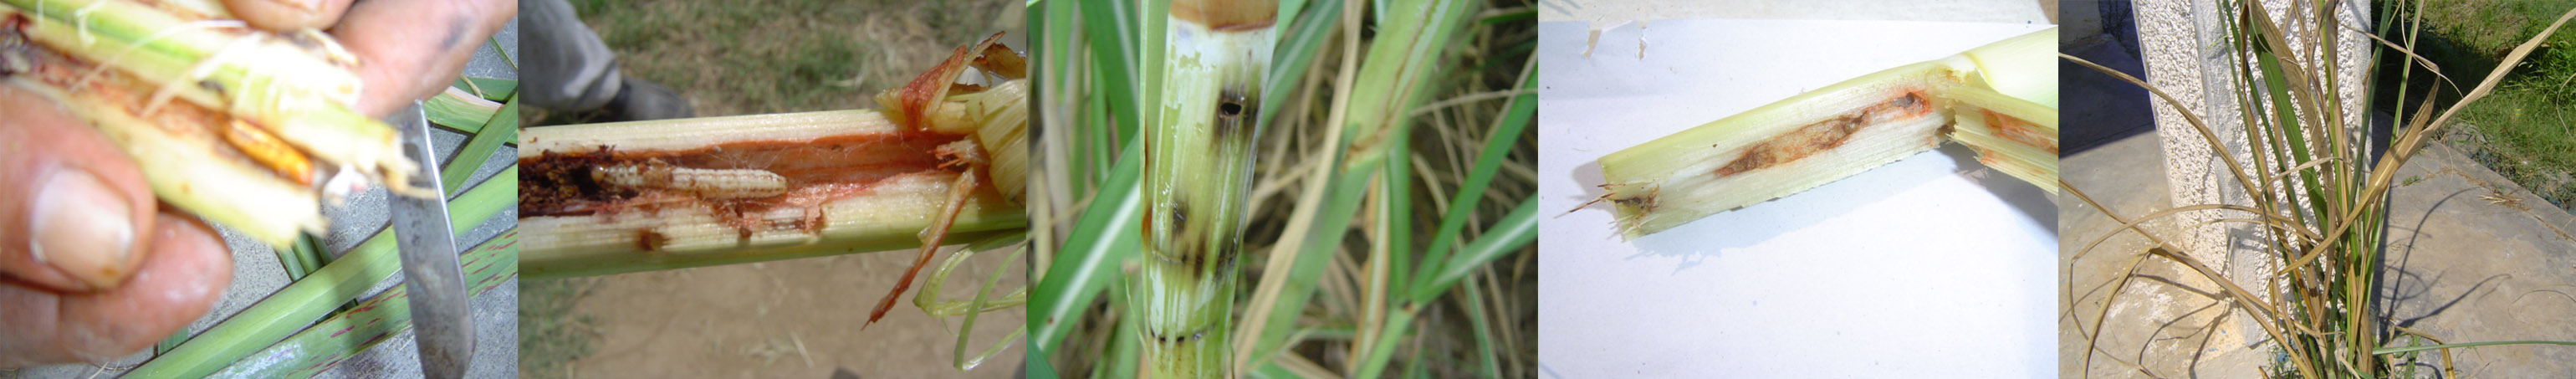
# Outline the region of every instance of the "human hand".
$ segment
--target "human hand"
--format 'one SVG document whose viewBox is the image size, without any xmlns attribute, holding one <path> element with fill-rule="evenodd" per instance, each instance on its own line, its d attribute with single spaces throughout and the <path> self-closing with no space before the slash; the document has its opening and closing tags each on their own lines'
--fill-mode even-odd
<svg viewBox="0 0 2576 379">
<path fill-rule="evenodd" d="M 362 62 L 357 70 L 364 87 L 355 109 L 370 116 L 381 117 L 408 106 L 415 100 L 437 94 L 453 83 L 460 69 L 485 42 L 517 13 L 517 0 L 369 0 L 352 4 L 352 0 L 224 0 L 227 8 L 254 27 L 273 30 L 320 28 L 329 33 Z"/>
<path fill-rule="evenodd" d="M 0 368 L 73 361 L 99 362 L 142 350 L 202 316 L 230 283 L 231 256 L 222 242 L 200 221 L 162 209 L 131 159 L 110 141 L 40 96 L 0 86 Z M 229 9 L 255 27 L 274 30 L 320 28 L 331 34 L 362 63 L 356 70 L 365 85 L 355 109 L 378 118 L 445 89 L 477 48 L 516 13 L 515 0 L 373 0 L 353 4 L 351 0 L 225 0 Z"/>
<path fill-rule="evenodd" d="M 163 211 L 133 161 L 107 139 L 43 97 L 0 84 L 0 154 L 0 367 L 79 361 L 99 362 L 139 351 L 200 317 L 217 299 L 231 278 L 231 256 L 210 228 L 192 218 Z"/>
</svg>

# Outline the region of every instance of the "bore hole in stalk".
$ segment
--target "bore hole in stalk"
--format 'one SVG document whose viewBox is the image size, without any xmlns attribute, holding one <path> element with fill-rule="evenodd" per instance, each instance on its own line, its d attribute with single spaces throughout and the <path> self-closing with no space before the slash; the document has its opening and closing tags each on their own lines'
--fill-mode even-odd
<svg viewBox="0 0 2576 379">
<path fill-rule="evenodd" d="M 1251 136 L 1252 116 L 1258 113 L 1258 104 L 1249 96 L 1250 90 L 1241 86 L 1227 86 L 1218 95 L 1213 125 L 1219 141 L 1247 141 Z"/>
<path fill-rule="evenodd" d="M 1198 331 L 1180 335 L 1169 335 L 1164 333 L 1154 332 L 1149 332 L 1148 335 L 1154 342 L 1159 342 L 1165 344 L 1177 344 L 1190 342 L 1205 337 L 1205 331 Z"/>
<path fill-rule="evenodd" d="M 640 230 L 637 240 L 638 248 L 643 251 L 659 251 L 670 242 L 670 237 L 657 231 L 647 229 L 645 230 Z"/>
</svg>

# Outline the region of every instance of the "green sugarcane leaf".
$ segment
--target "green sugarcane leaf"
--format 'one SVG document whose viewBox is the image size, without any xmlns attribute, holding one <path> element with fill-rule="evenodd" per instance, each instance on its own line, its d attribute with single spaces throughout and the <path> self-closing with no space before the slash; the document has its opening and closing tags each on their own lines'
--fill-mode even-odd
<svg viewBox="0 0 2576 379">
<path fill-rule="evenodd" d="M 499 147 L 517 140 L 518 124 L 517 116 L 520 102 L 512 99 L 484 123 L 490 127 L 474 133 L 441 169 L 440 178 L 444 187 L 452 194 L 463 191 L 464 184 L 483 164 L 486 159 L 494 158 L 493 154 Z"/>
<path fill-rule="evenodd" d="M 1285 273 L 1286 277 L 1267 318 L 1243 321 L 1262 323 L 1262 334 L 1256 342 L 1253 355 L 1246 358 L 1257 364 L 1286 347 L 1286 338 L 1309 301 L 1322 274 L 1329 264 L 1358 209 L 1370 179 L 1376 170 L 1346 170 L 1332 178 L 1327 191 L 1323 194 L 1324 202 L 1307 234 L 1299 238 L 1304 241 Z M 1265 268 L 1263 275 L 1270 275 L 1280 267 Z"/>
<path fill-rule="evenodd" d="M 1445 260 L 1456 236 L 1468 223 L 1478 201 L 1492 182 L 1502 163 L 1519 143 L 1521 134 L 1530 124 L 1535 112 L 1536 98 L 1536 70 L 1525 70 L 1520 88 L 1532 92 L 1512 97 L 1505 114 L 1495 124 L 1467 177 L 1449 203 L 1450 207 L 1442 216 L 1435 231 L 1430 235 L 1431 243 L 1424 256 L 1424 262 L 1440 262 Z M 1415 302 L 1430 301 L 1420 283 L 1413 290 Z M 1437 265 L 1425 263 L 1414 277 L 1429 277 Z M 1438 291 L 1431 291 L 1433 297 Z"/>
<path fill-rule="evenodd" d="M 505 105 L 499 102 L 476 98 L 471 95 L 452 91 L 439 94 L 423 101 L 422 108 L 431 123 L 466 133 L 478 133 L 484 129 L 484 125 L 501 113 Z M 511 117 L 516 118 L 514 112 Z"/>
<path fill-rule="evenodd" d="M 1383 330 L 1377 335 L 1374 346 L 1392 346 L 1412 332 L 1413 320 L 1416 316 L 1416 310 L 1409 308 L 1394 312 L 1386 319 Z M 1351 377 L 1359 379 L 1369 379 L 1376 378 L 1383 374 L 1393 355 L 1398 349 L 1378 348 L 1361 357 L 1361 362 L 1354 370 Z"/>
<path fill-rule="evenodd" d="M 1338 22 L 1343 5 L 1343 0 L 1319 0 L 1311 7 L 1304 7 L 1311 13 L 1294 18 L 1294 23 L 1288 23 L 1274 52 L 1271 70 L 1264 86 L 1261 109 L 1272 110 L 1282 110 L 1297 84 L 1303 81 L 1317 54 Z M 1267 130 L 1275 118 L 1286 112 L 1272 111 L 1257 113 L 1259 129 Z"/>
<path fill-rule="evenodd" d="M 206 376 L 312 325 L 340 304 L 352 301 L 399 270 L 391 229 L 386 229 L 367 239 L 338 259 L 302 280 L 293 283 L 164 354 L 157 356 L 128 374 L 138 377 L 199 377 Z M 518 167 L 512 166 L 481 185 L 448 202 L 451 219 L 451 232 L 462 232 L 516 205 Z"/>
<path fill-rule="evenodd" d="M 1043 356 L 1076 328 L 1095 298 L 1111 284 L 1121 281 L 1119 266 L 1137 252 L 1141 243 L 1141 234 L 1138 229 L 1142 209 L 1138 183 L 1141 175 L 1142 147 L 1131 135 L 1127 148 L 1088 208 L 1083 211 L 1058 258 L 1054 260 L 1034 292 L 1029 323 L 1031 346 Z"/>
<path fill-rule="evenodd" d="M 1377 278 L 1388 291 L 1400 291 L 1409 287 L 1407 278 L 1411 273 L 1406 269 L 1412 260 L 1417 258 L 1411 239 L 1413 233 L 1412 176 L 1410 133 L 1395 133 L 1389 145 L 1390 157 L 1382 167 L 1379 191 L 1382 197 L 1378 206 L 1380 234 L 1377 243 L 1382 247 L 1375 253 L 1393 256 L 1383 258 L 1385 265 L 1384 272 L 1371 274 L 1386 276 Z M 1389 307 L 1404 299 L 1386 298 Z"/>
<path fill-rule="evenodd" d="M 478 96 L 486 100 L 496 102 L 508 101 L 514 99 L 517 92 L 518 81 L 507 79 L 472 77 L 460 77 L 450 86 Z"/>
<path fill-rule="evenodd" d="M 991 297 L 992 290 L 1008 270 L 1003 268 L 988 275 L 967 307 L 976 311 L 965 312 L 964 319 L 958 328 L 952 352 L 952 366 L 961 371 L 970 370 L 978 366 L 985 360 L 999 353 L 1014 342 L 1029 329 L 1017 328 L 998 342 L 980 353 L 971 357 L 965 352 L 971 345 L 969 339 L 972 330 L 980 315 L 986 312 L 986 305 L 996 305 L 987 301 L 1009 302 L 1012 306 L 1018 304 L 1007 299 L 995 299 Z M 1023 255 L 1016 251 L 1007 255 L 1000 267 L 1014 266 Z M 916 298 L 934 296 L 925 288 Z M 956 256 L 968 256 L 962 251 Z M 996 310 L 1008 307 L 1004 306 L 991 309 Z M 1015 294 L 1024 296 L 1025 292 Z"/>
<path fill-rule="evenodd" d="M 387 341 L 412 325 L 406 286 L 395 286 L 360 303 L 350 311 L 335 315 L 253 355 L 256 359 L 232 366 L 216 374 L 221 377 L 265 378 L 314 376 L 340 362 Z M 514 244 L 519 240 L 519 230 L 513 228 L 463 253 L 461 259 L 471 295 L 480 296 L 517 276 L 517 251 Z"/>
<path fill-rule="evenodd" d="M 1536 236 L 1534 212 L 1536 198 L 1532 197 L 1523 201 L 1482 236 L 1462 248 L 1459 255 L 1453 257 L 1443 265 L 1444 269 L 1417 288 L 1413 295 L 1417 299 L 1433 298 L 1486 263 L 1515 252 L 1535 240 Z"/>
<path fill-rule="evenodd" d="M 1080 4 L 1089 51 L 1101 80 L 1093 82 L 1104 87 L 1099 88 L 1110 111 L 1109 118 L 1120 136 L 1134 135 L 1143 113 L 1141 109 L 1147 97 L 1141 95 L 1138 79 L 1148 74 L 1138 70 L 1135 60 L 1149 52 L 1142 50 L 1137 41 L 1142 32 L 1136 27 L 1137 15 L 1127 2 L 1095 2 Z M 1149 33 L 1158 40 L 1161 33 Z"/>
<path fill-rule="evenodd" d="M 1495 346 L 1498 340 L 1492 315 L 1486 309 L 1486 295 L 1481 287 L 1471 283 L 1463 287 L 1462 296 L 1455 298 L 1456 306 L 1466 311 L 1476 346 L 1476 367 L 1482 370 L 1484 377 L 1493 378 L 1502 378 L 1501 363 Z"/>
</svg>

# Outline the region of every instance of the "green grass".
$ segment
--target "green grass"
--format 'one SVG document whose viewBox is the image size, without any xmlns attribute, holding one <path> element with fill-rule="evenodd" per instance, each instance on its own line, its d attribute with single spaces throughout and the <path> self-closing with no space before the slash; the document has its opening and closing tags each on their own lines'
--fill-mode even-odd
<svg viewBox="0 0 2576 379">
<path fill-rule="evenodd" d="M 2563 30 L 2549 36 L 2545 45 L 2524 61 L 2493 94 L 2463 110 L 2464 127 L 2449 139 L 2484 165 L 2563 209 L 2576 205 L 2576 31 Z M 2547 21 L 2573 4 L 2563 1 L 2510 1 L 2502 2 L 2448 2 L 2431 4 L 2423 13 L 2426 30 L 2458 44 L 2465 53 L 2477 55 L 2460 61 L 2492 61 L 2547 25 Z M 2445 67 L 2448 72 L 2461 72 L 2466 70 Z M 2463 81 L 2476 79 L 2455 77 Z"/>
<path fill-rule="evenodd" d="M 2464 145 L 2482 164 L 2562 208 L 2576 207 L 2576 179 L 2576 153 L 2576 109 L 2571 102 L 2552 100 L 2536 91 L 2504 91 L 2468 109 L 2463 119 L 2471 128 L 2466 130 L 2481 138 L 2464 141 Z"/>
<path fill-rule="evenodd" d="M 2445 1 L 2427 2 L 2424 12 L 2425 31 L 2453 38 L 2494 57 L 2501 57 L 2514 46 L 2541 30 L 2570 4 L 2561 0 L 2507 0 L 2503 1 Z M 2567 37 L 2555 36 L 2552 41 L 2564 41 Z"/>
</svg>

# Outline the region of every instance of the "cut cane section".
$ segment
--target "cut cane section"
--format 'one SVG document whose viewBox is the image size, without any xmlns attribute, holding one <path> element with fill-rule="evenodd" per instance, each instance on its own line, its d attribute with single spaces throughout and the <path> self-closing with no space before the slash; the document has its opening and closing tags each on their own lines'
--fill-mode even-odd
<svg viewBox="0 0 2576 379">
<path fill-rule="evenodd" d="M 1798 193 L 1935 148 L 1946 137 L 1980 151 L 1980 162 L 2054 192 L 2056 129 L 2054 50 L 2055 29 L 2046 29 L 1982 46 L 1950 57 L 1892 68 L 1833 84 L 1603 156 L 1599 162 L 1605 182 L 1600 200 L 1611 204 L 1622 234 L 1633 239 L 1714 214 Z"/>
</svg>

